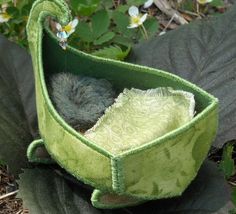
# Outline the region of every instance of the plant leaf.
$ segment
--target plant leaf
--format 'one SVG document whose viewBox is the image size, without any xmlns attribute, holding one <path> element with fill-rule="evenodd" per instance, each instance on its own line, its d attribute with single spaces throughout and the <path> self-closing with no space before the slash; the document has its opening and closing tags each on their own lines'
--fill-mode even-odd
<svg viewBox="0 0 236 214">
<path fill-rule="evenodd" d="M 130 6 L 134 5 L 135 6 L 139 6 L 145 3 L 147 1 L 145 0 L 127 0 L 127 4 Z"/>
<path fill-rule="evenodd" d="M 35 100 L 34 95 L 34 82 L 32 66 L 30 56 L 23 49 L 7 40 L 2 36 L 0 36 L 0 62 L 1 66 L 0 73 L 0 142 L 0 160 L 4 161 L 9 165 L 10 171 L 16 175 L 21 171 L 21 168 L 27 166 L 26 149 L 28 145 L 37 133 Z"/>
<path fill-rule="evenodd" d="M 231 10 L 223 15 L 211 18 L 210 20 L 197 21 L 187 26 L 183 26 L 176 30 L 148 41 L 136 46 L 133 50 L 128 61 L 133 63 L 145 65 L 168 71 L 178 75 L 196 84 L 217 97 L 220 102 L 220 117 L 218 134 L 214 144 L 215 146 L 220 147 L 226 142 L 236 138 L 236 76 L 235 72 L 236 64 L 236 42 L 235 38 L 236 34 L 236 25 L 235 21 L 236 13 L 236 6 L 233 6 Z"/>
<path fill-rule="evenodd" d="M 66 181 L 51 169 L 47 168 L 40 168 L 24 170 L 24 173 L 20 175 L 19 185 L 20 191 L 19 197 L 23 198 L 24 206 L 29 209 L 31 213 L 38 214 L 59 213 L 86 213 L 127 214 L 138 214 L 147 213 L 154 214 L 158 209 L 158 214 L 192 214 L 227 213 L 227 211 L 233 208 L 233 206 L 230 202 L 230 193 L 227 188 L 227 184 L 222 175 L 214 163 L 206 161 L 201 168 L 197 177 L 183 194 L 182 196 L 175 198 L 152 201 L 142 205 L 130 208 L 112 210 L 112 211 L 96 209 L 92 207 L 90 200 L 90 190 L 89 190 L 79 183 L 70 179 L 73 183 Z M 223 209 L 225 212 L 221 212 Z"/>
<path fill-rule="evenodd" d="M 146 204 L 129 209 L 130 213 L 134 214 L 139 213 L 147 213 L 154 214 L 157 209 L 159 214 L 202 214 L 219 213 L 223 210 L 227 211 L 221 213 L 226 213 L 234 207 L 230 201 L 230 192 L 228 189 L 227 183 L 224 178 L 224 177 L 219 171 L 215 163 L 206 161 L 201 168 L 196 178 L 187 189 L 182 196 L 176 198 L 153 201 Z"/>
<path fill-rule="evenodd" d="M 2 4 L 7 3 L 13 1 L 11 0 L 0 0 L 0 4 Z"/>
<path fill-rule="evenodd" d="M 222 0 L 212 0 L 214 1 L 210 2 L 211 5 L 215 7 L 224 7 L 224 1 Z"/>
<path fill-rule="evenodd" d="M 115 33 L 113 32 L 108 32 L 104 34 L 96 40 L 94 41 L 94 45 L 100 45 L 111 40 L 115 35 Z"/>
<path fill-rule="evenodd" d="M 232 190 L 232 195 L 231 193 L 232 199 L 232 201 L 235 206 L 236 206 L 236 189 L 235 186 Z"/>
<path fill-rule="evenodd" d="M 126 37 L 120 36 L 121 35 L 116 35 L 113 39 L 112 41 L 115 43 L 120 44 L 127 47 L 131 46 L 132 42 L 132 40 Z"/>
<path fill-rule="evenodd" d="M 124 60 L 130 51 L 130 47 L 128 47 L 124 52 L 119 46 L 113 45 L 115 46 L 104 47 L 106 48 L 100 49 L 92 53 L 93 55 L 106 58 L 121 60 Z"/>
<path fill-rule="evenodd" d="M 234 147 L 232 146 L 234 145 L 228 144 L 230 145 L 226 145 L 224 148 L 222 157 L 222 161 L 221 161 L 219 166 L 220 168 L 223 172 L 226 178 L 227 179 L 231 177 L 235 172 L 234 160 L 233 160 L 232 156 Z"/>
<path fill-rule="evenodd" d="M 91 29 L 88 23 L 83 22 L 79 22 L 79 23 L 76 30 L 76 34 L 78 34 L 78 35 L 83 41 L 88 42 L 92 42 L 94 39 L 94 37 Z"/>
<path fill-rule="evenodd" d="M 110 20 L 108 14 L 106 10 L 101 10 L 97 12 L 92 16 L 92 30 L 94 38 L 98 38 L 99 37 L 103 34 L 108 31 L 108 28 L 110 24 Z"/>
<path fill-rule="evenodd" d="M 152 17 L 153 18 L 150 18 L 144 22 L 144 26 L 146 29 L 148 33 L 149 38 L 155 35 L 159 29 L 159 24 L 156 18 Z"/>
<path fill-rule="evenodd" d="M 112 17 L 115 24 L 116 24 L 118 31 L 119 32 L 128 37 L 133 37 L 131 36 L 135 33 L 134 29 L 128 29 L 127 27 L 129 24 L 129 19 L 128 15 L 125 15 L 124 13 L 116 11 L 113 12 L 113 17 Z"/>
<path fill-rule="evenodd" d="M 100 4 L 100 0 L 79 0 L 81 1 L 75 0 L 71 0 L 71 4 L 72 8 L 75 12 L 77 14 L 83 16 L 90 16 L 96 11 Z"/>
<path fill-rule="evenodd" d="M 129 8 L 129 6 L 127 5 L 123 5 L 122 4 L 118 5 L 118 6 L 115 10 L 120 12 L 123 13 L 127 12 Z"/>
<path fill-rule="evenodd" d="M 71 185 L 66 182 L 63 178 L 57 175 L 52 169 L 40 168 L 34 169 L 25 169 L 23 174 L 21 174 L 19 182 L 20 190 L 18 197 L 22 197 L 24 206 L 30 210 L 30 213 L 39 214 L 62 214 L 66 213 L 75 214 L 81 213 L 98 214 L 103 212 L 96 209 L 91 205 L 90 201 L 90 193 L 84 189 L 79 188 L 79 186 Z"/>
</svg>

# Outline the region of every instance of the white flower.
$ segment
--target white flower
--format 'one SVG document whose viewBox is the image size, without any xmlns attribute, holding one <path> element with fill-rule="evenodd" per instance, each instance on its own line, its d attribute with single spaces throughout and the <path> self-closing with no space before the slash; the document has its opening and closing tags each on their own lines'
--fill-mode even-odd
<svg viewBox="0 0 236 214">
<path fill-rule="evenodd" d="M 56 23 L 56 28 L 58 32 L 57 31 L 57 36 L 59 39 L 65 41 L 63 40 L 67 40 L 68 37 L 74 32 L 76 27 L 78 23 L 78 19 L 77 18 L 75 19 L 67 24 L 67 25 L 63 27 L 58 23 Z"/>
<path fill-rule="evenodd" d="M 161 31 L 159 34 L 159 36 L 163 35 L 167 32 L 165 31 Z"/>
<path fill-rule="evenodd" d="M 212 0 L 198 0 L 196 1 L 200 4 L 206 4 L 212 2 Z"/>
<path fill-rule="evenodd" d="M 128 12 L 130 16 L 130 26 L 129 24 L 128 28 L 135 28 L 141 26 L 146 19 L 147 17 L 147 13 L 143 14 L 143 15 L 139 13 L 139 11 L 137 7 L 135 6 L 131 6 L 128 11 Z"/>
<path fill-rule="evenodd" d="M 3 12 L 5 13 L 0 13 L 0 23 L 8 22 L 11 17 L 7 12 Z"/>
<path fill-rule="evenodd" d="M 148 8 L 153 4 L 153 0 L 147 0 L 144 4 L 143 8 L 144 6 L 144 8 Z"/>
<path fill-rule="evenodd" d="M 57 24 L 55 26 L 57 30 L 57 34 L 56 34 L 60 41 L 59 42 L 60 46 L 64 49 L 66 49 L 67 41 L 68 37 L 74 32 L 76 27 L 78 23 L 78 19 L 76 17 L 74 20 L 70 22 L 65 26 L 62 27 L 59 23 L 55 23 Z"/>
<path fill-rule="evenodd" d="M 64 31 L 59 31 L 58 33 L 57 31 L 57 36 L 60 40 L 61 41 L 67 41 L 68 36 L 69 37 L 67 33 Z"/>
<path fill-rule="evenodd" d="M 9 3 L 5 3 L 1 5 L 1 12 L 4 13 L 5 13 L 9 5 L 7 4 Z"/>
</svg>

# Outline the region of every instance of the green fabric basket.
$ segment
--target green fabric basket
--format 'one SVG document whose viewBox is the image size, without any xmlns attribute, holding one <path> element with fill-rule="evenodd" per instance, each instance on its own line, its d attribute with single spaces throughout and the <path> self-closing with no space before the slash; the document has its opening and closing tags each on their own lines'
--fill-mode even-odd
<svg viewBox="0 0 236 214">
<path fill-rule="evenodd" d="M 195 177 L 203 161 L 206 157 L 211 144 L 216 134 L 218 121 L 218 100 L 203 90 L 189 82 L 175 75 L 166 72 L 151 68 L 93 56 L 82 52 L 69 46 L 65 52 L 58 44 L 57 39 L 45 24 L 45 20 L 49 16 L 54 18 L 63 25 L 67 24 L 71 19 L 67 4 L 61 0 L 37 0 L 32 7 L 27 27 L 28 39 L 33 62 L 35 79 L 38 121 L 41 139 L 32 142 L 28 149 L 28 157 L 30 161 L 48 163 L 48 159 L 40 159 L 35 156 L 35 152 L 38 147 L 45 146 L 52 158 L 62 167 L 79 180 L 95 188 L 91 199 L 94 206 L 100 208 L 115 208 L 134 205 L 150 200 L 173 197 L 181 194 Z M 110 81 L 117 90 L 121 91 L 125 88 L 133 88 L 145 89 L 170 86 L 174 89 L 184 90 L 193 93 L 195 97 L 197 115 L 187 124 L 135 149 L 129 150 L 118 155 L 111 154 L 76 131 L 63 120 L 55 109 L 49 97 L 46 84 L 45 78 L 49 73 L 60 72 L 66 70 L 74 73 L 99 78 L 104 78 Z"/>
</svg>

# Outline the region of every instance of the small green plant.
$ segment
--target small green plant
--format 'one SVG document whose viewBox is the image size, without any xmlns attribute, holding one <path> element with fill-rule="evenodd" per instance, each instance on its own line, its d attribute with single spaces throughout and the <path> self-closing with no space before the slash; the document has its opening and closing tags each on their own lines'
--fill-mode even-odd
<svg viewBox="0 0 236 214">
<path fill-rule="evenodd" d="M 82 0 L 84 1 L 71 0 L 71 8 L 74 16 L 79 17 L 79 23 L 75 32 L 69 42 L 80 49 L 93 54 L 99 56 L 115 59 L 123 60 L 128 54 L 132 45 L 141 40 L 146 39 L 154 35 L 158 30 L 158 21 L 154 17 L 150 16 L 147 19 L 148 13 L 140 14 L 137 7 L 142 7 L 146 0 L 140 0 L 136 1 L 128 0 L 124 3 L 117 3 L 114 1 L 106 0 L 102 1 L 94 0 Z M 128 12 L 130 7 L 135 7 L 136 11 L 135 17 L 133 16 L 129 17 Z M 142 18 L 142 23 L 135 26 L 131 29 L 129 28 L 134 20 L 138 21 Z"/>
<path fill-rule="evenodd" d="M 232 144 L 229 144 L 225 146 L 223 152 L 222 159 L 219 165 L 219 167 L 222 171 L 223 172 L 226 179 L 228 179 L 235 174 L 235 170 L 234 161 L 232 157 L 233 151 L 234 148 Z"/>
<path fill-rule="evenodd" d="M 19 44 L 20 46 L 27 47 L 27 38 L 25 29 L 26 27 L 27 22 L 30 9 L 34 1 L 32 0 L 13 1 L 11 0 L 0 0 L 1 9 L 0 14 L 0 16 L 5 17 L 5 19 L 0 19 L 0 33 L 4 35 L 12 41 L 13 41 Z"/>
<path fill-rule="evenodd" d="M 192 14 L 197 13 L 194 15 L 199 15 L 199 16 L 203 15 L 203 16 L 209 13 L 212 15 L 217 14 L 217 12 L 209 10 L 210 8 L 214 8 L 215 9 L 224 7 L 225 5 L 223 0 L 188 0 L 185 0 L 181 1 L 180 5 L 178 5 L 180 9 L 184 11 L 188 11 Z"/>
<path fill-rule="evenodd" d="M 102 0 L 104 1 L 96 0 L 70 0 L 69 3 L 73 16 L 78 18 L 79 22 L 75 32 L 70 37 L 66 34 L 60 34 L 60 39 L 62 39 L 61 46 L 65 49 L 67 42 L 67 37 L 70 43 L 70 44 L 83 51 L 99 56 L 115 59 L 123 60 L 128 54 L 133 44 L 153 36 L 158 30 L 158 20 L 151 15 L 148 15 L 148 10 L 143 7 L 145 0 L 130 0 L 119 2 L 120 1 Z M 0 14 L 0 33 L 4 34 L 6 37 L 24 47 L 28 47 L 25 28 L 27 23 L 28 17 L 33 1 L 34 0 L 11 1 L 13 0 L 0 0 L 1 9 Z M 131 6 L 144 9 L 143 16 L 144 18 L 139 28 L 129 29 L 130 22 L 140 18 L 140 13 L 138 12 L 135 17 L 129 17 L 128 11 Z"/>
<path fill-rule="evenodd" d="M 226 145 L 223 150 L 222 159 L 219 165 L 219 167 L 222 171 L 223 172 L 226 179 L 229 180 L 234 174 L 235 176 L 236 169 L 235 171 L 235 166 L 233 156 L 234 148 L 233 144 L 230 144 L 230 143 Z M 236 207 L 236 187 L 233 187 L 232 190 L 231 195 L 231 199 L 235 207 Z M 233 209 L 228 212 L 231 214 L 236 214 L 236 209 Z M 232 181 L 231 183 L 233 183 Z"/>
<path fill-rule="evenodd" d="M 236 187 L 233 187 L 232 189 L 231 198 L 232 196 L 232 201 L 235 207 L 236 207 Z M 228 212 L 231 214 L 236 214 L 236 209 L 233 209 Z"/>
<path fill-rule="evenodd" d="M 0 159 L 0 166 L 5 165 L 6 165 L 6 162 L 4 160 Z"/>
</svg>

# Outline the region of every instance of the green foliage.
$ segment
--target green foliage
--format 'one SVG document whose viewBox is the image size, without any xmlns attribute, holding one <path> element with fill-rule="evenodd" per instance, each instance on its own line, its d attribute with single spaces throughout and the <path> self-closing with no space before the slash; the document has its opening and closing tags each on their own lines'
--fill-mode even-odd
<svg viewBox="0 0 236 214">
<path fill-rule="evenodd" d="M 232 188 L 232 192 L 231 195 L 232 197 L 232 201 L 236 208 L 236 188 L 234 188 L 236 187 Z"/>
<path fill-rule="evenodd" d="M 158 28 L 159 30 L 159 23 L 155 20 L 157 19 L 153 17 L 149 19 L 144 23 L 144 26 L 149 34 L 149 38 L 150 37 L 154 36 L 157 31 Z"/>
<path fill-rule="evenodd" d="M 90 16 L 97 10 L 99 6 L 100 0 L 79 0 L 81 1 L 75 0 L 71 0 L 70 3 L 70 5 L 72 9 L 75 13 L 76 14 L 80 16 Z"/>
<path fill-rule="evenodd" d="M 211 5 L 215 7 L 224 7 L 224 1 L 222 0 L 212 0 L 214 1 L 210 2 L 210 6 Z"/>
<path fill-rule="evenodd" d="M 122 60 L 128 55 L 131 46 L 135 43 L 141 41 L 143 37 L 139 29 L 131 29 L 127 28 L 129 24 L 129 16 L 127 12 L 131 4 L 132 5 L 141 6 L 145 1 L 144 0 L 134 1 L 129 0 L 124 4 L 119 3 L 118 5 L 111 1 L 103 1 L 99 2 L 94 0 L 91 0 L 89 6 L 92 7 L 96 4 L 96 9 L 89 8 L 92 13 L 86 14 L 90 16 L 85 16 L 85 13 L 78 10 L 79 5 L 88 3 L 90 1 L 82 1 L 78 2 L 73 0 L 71 3 L 73 14 L 75 16 L 81 15 L 80 20 L 75 33 L 70 40 L 71 44 L 78 45 L 80 49 L 98 56 L 115 59 Z M 156 19 L 151 17 L 145 21 L 144 25 L 146 29 L 149 36 L 150 37 L 154 36 L 158 31 L 159 25 Z"/>
<path fill-rule="evenodd" d="M 4 160 L 0 159 L 0 167 L 2 165 L 6 165 L 6 162 Z"/>
<path fill-rule="evenodd" d="M 115 33 L 113 32 L 108 32 L 102 35 L 102 36 L 95 40 L 94 40 L 93 44 L 94 42 L 94 45 L 100 45 L 111 40 L 113 37 L 114 39 Z"/>
<path fill-rule="evenodd" d="M 75 31 L 69 39 L 69 43 L 83 51 L 90 53 L 93 53 L 99 56 L 115 59 L 123 60 L 125 56 L 127 56 L 131 46 L 143 39 L 143 35 L 141 34 L 140 29 L 128 29 L 129 21 L 128 9 L 131 5 L 140 6 L 146 1 L 144 0 L 127 0 L 126 2 L 120 3 L 109 0 L 99 1 L 101 0 L 70 0 L 70 6 L 73 16 L 79 18 L 79 23 Z M 9 21 L 0 25 L 0 32 L 11 40 L 16 42 L 22 46 L 27 47 L 27 41 L 25 29 L 30 9 L 34 0 L 26 0 L 18 1 L 15 6 L 11 0 L 0 0 L 0 4 L 8 3 L 7 13 L 12 17 Z M 157 20 L 151 16 L 144 22 L 149 37 L 154 36 L 158 30 L 159 26 Z"/>
<path fill-rule="evenodd" d="M 130 6 L 135 5 L 135 6 L 139 6 L 145 3 L 147 0 L 127 0 L 127 4 Z"/>
<path fill-rule="evenodd" d="M 220 168 L 223 172 L 226 178 L 227 179 L 231 177 L 231 176 L 235 174 L 235 170 L 234 161 L 232 158 L 233 149 L 233 145 L 229 144 L 224 147 L 223 153 L 222 160 L 219 165 Z"/>
<path fill-rule="evenodd" d="M 179 6 L 181 10 L 185 11 L 189 11 L 191 14 L 191 12 L 197 14 L 201 16 L 202 14 L 207 15 L 215 15 L 222 14 L 217 10 L 220 8 L 226 7 L 225 6 L 224 0 L 212 0 L 211 2 L 204 4 L 200 4 L 198 9 L 197 8 L 197 0 L 184 0 L 177 6 Z M 198 10 L 199 9 L 199 12 Z"/>
<path fill-rule="evenodd" d="M 232 189 L 231 196 L 231 200 L 233 203 L 235 207 L 236 207 L 236 187 L 233 187 Z M 235 209 L 230 210 L 229 213 L 230 214 L 236 214 L 236 208 L 233 208 Z"/>
<path fill-rule="evenodd" d="M 92 53 L 93 55 L 101 57 L 105 57 L 113 59 L 124 60 L 126 56 L 127 56 L 130 51 L 130 47 L 128 47 L 124 52 L 119 46 L 113 45 L 115 46 L 104 47 L 106 48 L 100 49 Z"/>
<path fill-rule="evenodd" d="M 189 11 L 193 11 L 194 10 L 194 6 L 195 2 L 191 0 L 186 0 L 184 1 L 183 1 L 181 5 L 180 4 L 181 9 Z"/>
<path fill-rule="evenodd" d="M 2 4 L 7 3 L 13 1 L 11 0 L 0 0 L 0 4 Z"/>
<path fill-rule="evenodd" d="M 118 34 L 123 35 L 125 37 L 132 37 L 134 35 L 134 31 L 130 29 L 127 28 L 127 27 L 129 24 L 129 17 L 123 13 L 118 11 L 114 11 L 112 15 L 112 18 L 115 24 L 116 25 L 115 30 Z"/>
<path fill-rule="evenodd" d="M 108 31 L 108 28 L 110 24 L 110 22 L 108 14 L 106 10 L 102 10 L 98 11 L 92 16 L 91 21 L 92 27 L 92 31 L 94 38 L 98 38 L 99 37 L 103 34 Z"/>
<path fill-rule="evenodd" d="M 146 203 L 138 206 L 111 210 L 97 209 L 92 206 L 90 200 L 91 193 L 88 188 L 60 170 L 54 170 L 50 167 L 27 169 L 20 175 L 20 179 L 18 180 L 19 188 L 19 192 L 18 197 L 23 199 L 24 206 L 29 209 L 30 213 L 37 214 L 46 214 L 50 213 L 62 214 L 66 213 L 75 214 L 81 213 L 96 214 L 132 214 L 157 213 L 153 210 L 157 210 L 159 214 L 165 214 L 182 213 L 194 214 L 227 213 L 228 209 L 223 207 L 230 199 L 230 195 L 226 187 L 226 183 L 214 164 L 209 162 L 206 162 L 201 169 L 196 179 L 182 195 L 177 198 L 166 199 L 165 203 L 161 200 L 156 200 L 150 203 Z"/>
<path fill-rule="evenodd" d="M 0 4 L 7 3 L 8 3 L 8 7 L 6 11 L 11 17 L 11 18 L 8 22 L 0 24 L 0 33 L 4 35 L 10 39 L 12 41 L 17 42 L 20 46 L 27 47 L 27 40 L 26 33 L 25 29 L 28 18 L 29 12 L 33 2 L 35 1 L 31 0 L 27 0 L 17 1 L 16 5 L 14 5 L 12 1 L 6 0 L 0 0 Z"/>
<path fill-rule="evenodd" d="M 89 24 L 85 22 L 80 22 L 78 25 L 76 32 L 79 36 L 79 38 L 83 40 L 85 42 L 92 42 L 94 38 L 92 32 L 92 30 Z"/>
</svg>

